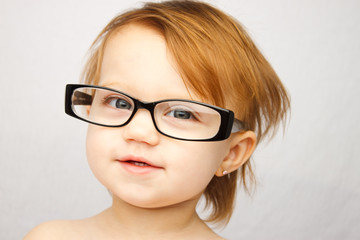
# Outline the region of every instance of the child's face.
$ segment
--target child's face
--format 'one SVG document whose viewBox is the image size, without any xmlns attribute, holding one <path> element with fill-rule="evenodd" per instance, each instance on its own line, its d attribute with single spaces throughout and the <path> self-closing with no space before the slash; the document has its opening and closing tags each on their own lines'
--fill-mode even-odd
<svg viewBox="0 0 360 240">
<path fill-rule="evenodd" d="M 149 111 L 140 108 L 129 124 L 119 128 L 112 128 L 89 125 L 87 139 L 87 156 L 91 169 L 102 184 L 112 192 L 114 196 L 136 206 L 143 207 L 161 207 L 183 202 L 190 199 L 197 200 L 216 172 L 229 151 L 229 141 L 211 142 L 196 142 L 176 140 L 160 134 L 154 127 Z M 177 70 L 170 54 L 167 50 L 163 37 L 151 29 L 135 25 L 131 25 L 123 28 L 108 40 L 104 55 L 99 85 L 119 90 L 143 101 L 154 101 L 171 98 L 201 100 L 194 95 L 190 96 L 182 79 Z M 138 166 L 126 160 L 143 161 L 151 163 L 153 167 Z"/>
</svg>

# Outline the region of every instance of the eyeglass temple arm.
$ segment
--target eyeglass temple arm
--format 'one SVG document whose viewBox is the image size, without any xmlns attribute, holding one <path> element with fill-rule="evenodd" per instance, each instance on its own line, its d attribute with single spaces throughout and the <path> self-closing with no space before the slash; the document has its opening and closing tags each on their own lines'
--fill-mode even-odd
<svg viewBox="0 0 360 240">
<path fill-rule="evenodd" d="M 75 91 L 74 94 L 74 99 L 72 101 L 74 105 L 91 105 L 92 103 L 93 97 L 89 94 L 83 92 L 77 91 Z"/>
<path fill-rule="evenodd" d="M 241 121 L 237 119 L 234 118 L 233 125 L 231 130 L 231 134 L 232 133 L 238 132 L 245 129 L 245 124 Z"/>
</svg>

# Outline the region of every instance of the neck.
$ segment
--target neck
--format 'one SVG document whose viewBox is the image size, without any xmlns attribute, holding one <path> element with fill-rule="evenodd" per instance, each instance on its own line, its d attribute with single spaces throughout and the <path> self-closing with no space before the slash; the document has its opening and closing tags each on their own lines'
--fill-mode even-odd
<svg viewBox="0 0 360 240">
<path fill-rule="evenodd" d="M 113 233 L 117 235 L 121 232 L 122 236 L 128 236 L 130 240 L 131 238 L 138 239 L 137 235 L 144 239 L 176 239 L 177 237 L 181 239 L 185 236 L 191 236 L 197 239 L 196 236 L 203 236 L 205 232 L 208 235 L 214 235 L 211 229 L 200 219 L 195 210 L 198 199 L 189 200 L 189 201 L 170 206 L 158 208 L 141 208 L 127 203 L 113 196 L 113 205 L 102 214 L 107 219 L 102 222 L 106 222 L 106 228 Z"/>
</svg>

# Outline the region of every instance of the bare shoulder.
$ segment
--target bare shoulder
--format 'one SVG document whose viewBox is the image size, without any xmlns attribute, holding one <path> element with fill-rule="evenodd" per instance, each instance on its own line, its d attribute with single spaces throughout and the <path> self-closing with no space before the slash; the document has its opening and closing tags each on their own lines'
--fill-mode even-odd
<svg viewBox="0 0 360 240">
<path fill-rule="evenodd" d="M 71 221 L 59 220 L 57 221 L 51 221 L 43 223 L 39 225 L 34 228 L 25 236 L 23 240 L 40 240 L 51 239 L 55 240 L 70 239 L 80 239 L 85 236 L 82 234 L 84 227 L 83 221 L 77 220 Z"/>
<path fill-rule="evenodd" d="M 228 240 L 226 239 L 221 237 L 221 236 L 217 236 L 208 240 Z"/>
</svg>

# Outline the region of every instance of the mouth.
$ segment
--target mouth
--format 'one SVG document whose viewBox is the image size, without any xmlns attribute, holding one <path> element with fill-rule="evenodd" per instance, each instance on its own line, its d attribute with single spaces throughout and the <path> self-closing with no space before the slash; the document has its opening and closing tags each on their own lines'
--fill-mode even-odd
<svg viewBox="0 0 360 240">
<path fill-rule="evenodd" d="M 152 165 L 150 165 L 144 162 L 135 161 L 131 160 L 127 160 L 129 161 L 125 161 L 125 163 L 132 164 L 136 166 L 143 167 L 152 167 Z"/>
<path fill-rule="evenodd" d="M 117 160 L 121 165 L 122 165 L 125 170 L 133 174 L 144 174 L 153 172 L 160 169 L 164 169 L 162 167 L 158 166 L 151 162 L 146 159 L 138 157 L 128 156 Z"/>
</svg>

